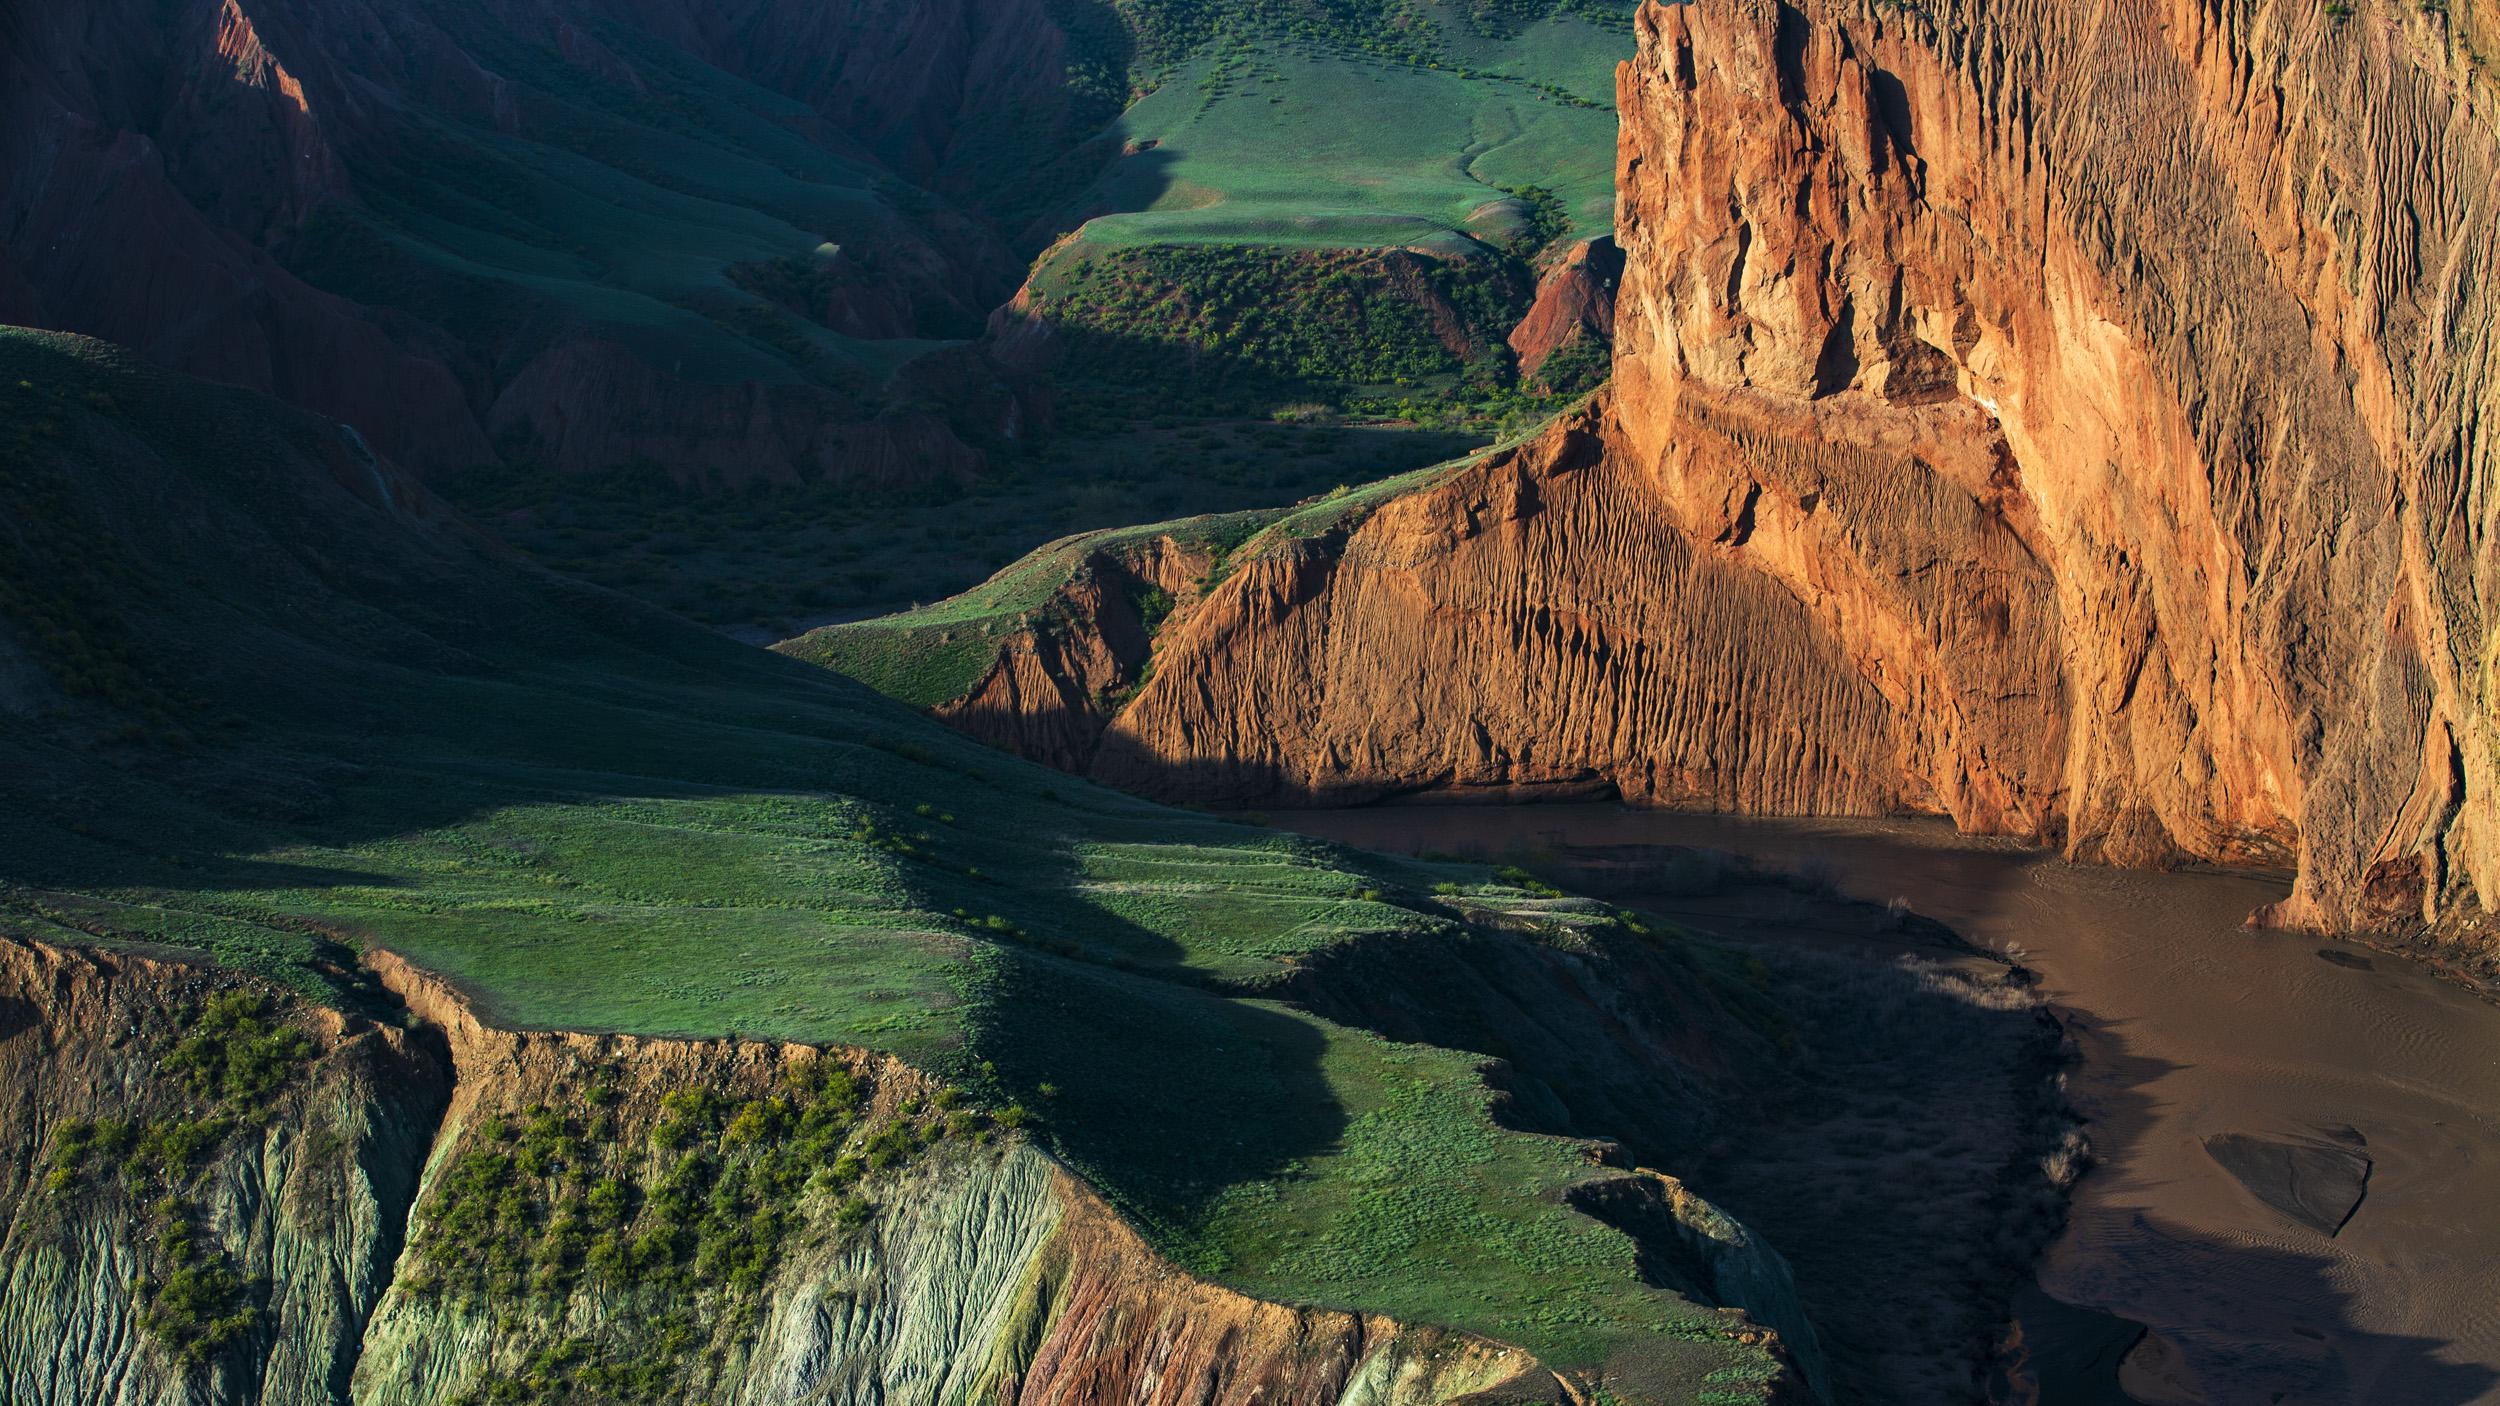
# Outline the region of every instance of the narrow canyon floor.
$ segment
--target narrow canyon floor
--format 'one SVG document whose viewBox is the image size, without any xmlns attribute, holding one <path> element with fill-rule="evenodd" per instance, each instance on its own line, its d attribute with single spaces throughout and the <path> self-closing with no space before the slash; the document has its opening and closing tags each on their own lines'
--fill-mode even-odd
<svg viewBox="0 0 2500 1406">
<path fill-rule="evenodd" d="M 2395 1403 L 2452 1406 L 2500 1399 L 2500 1007 L 2410 961 L 2342 942 L 2244 927 L 2244 916 L 2284 890 L 2262 876 L 2093 869 L 1928 823 L 1748 820 L 1569 804 L 1519 807 L 1398 806 L 1275 814 L 1289 828 L 1371 848 L 1500 858 L 1589 882 L 1622 870 L 1609 895 L 1730 940 L 1793 949 L 1851 947 L 1864 939 L 1818 926 L 1810 904 L 1784 910 L 1758 885 L 1709 882 L 1714 866 L 1749 864 L 1931 918 L 2032 971 L 2069 1040 L 2068 1097 L 2084 1123 L 2095 1165 L 2076 1186 L 2065 1227 L 2014 1304 L 1999 1399 L 2043 1403 Z M 1782 1236 L 1782 1223 L 1806 1225 L 1754 1158 L 1698 1169 L 1690 1180 L 1783 1247 L 1812 1286 L 1818 1249 Z M 1852 1214 L 1903 1214 L 1920 1200 L 1881 1145 L 1863 1147 Z M 1898 1317 L 1913 1294 L 1818 1306 L 1839 1346 Z"/>
</svg>

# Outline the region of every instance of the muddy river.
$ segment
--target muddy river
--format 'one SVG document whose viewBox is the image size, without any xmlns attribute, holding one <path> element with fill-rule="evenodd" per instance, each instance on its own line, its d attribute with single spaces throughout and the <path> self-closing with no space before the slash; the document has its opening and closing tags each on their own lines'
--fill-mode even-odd
<svg viewBox="0 0 2500 1406">
<path fill-rule="evenodd" d="M 1854 897 L 1906 905 L 2030 966 L 2080 1055 L 2068 1077 L 2098 1162 L 2077 1186 L 2068 1224 L 2017 1303 L 2001 1400 L 2043 1403 L 2386 1403 L 2391 1406 L 2500 1402 L 2500 1008 L 2417 964 L 2350 944 L 2244 928 L 2246 914 L 2284 892 L 2265 878 L 2207 873 L 2160 874 L 2079 866 L 1928 823 L 1730 819 L 1580 804 L 1508 807 L 1400 806 L 1271 816 L 1272 823 L 1379 850 L 1491 858 L 1598 846 L 1675 845 L 1720 849 L 1821 876 Z M 1622 899 L 1675 915 L 1674 895 Z"/>
</svg>

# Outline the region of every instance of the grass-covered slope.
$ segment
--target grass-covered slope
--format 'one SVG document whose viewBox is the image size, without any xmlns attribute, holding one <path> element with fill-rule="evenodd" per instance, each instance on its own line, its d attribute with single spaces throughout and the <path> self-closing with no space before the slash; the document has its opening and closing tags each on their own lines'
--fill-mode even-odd
<svg viewBox="0 0 2500 1406">
<path fill-rule="evenodd" d="M 704 632 L 501 556 L 329 426 L 262 399 L 149 372 L 94 342 L 11 332 L 0 348 L 0 926 L 38 937 L 197 949 L 341 1002 L 359 999 L 352 948 L 382 945 L 460 984 L 492 1019 L 527 1026 L 753 1035 L 888 1049 L 1015 1108 L 1179 1261 L 1256 1292 L 1477 1330 L 1646 1399 L 1753 1399 L 1770 1366 L 1703 1309 L 1662 1289 L 1634 1241 L 1568 1208 L 1564 1191 L 1599 1174 L 1580 1143 L 1506 1128 L 1477 1053 L 1390 1041 L 1307 1013 L 1275 986 L 1305 961 L 1351 944 L 1428 945 L 1468 933 L 1537 962 L 1609 942 L 1679 977 L 1687 1039 L 1754 1039 L 1744 991 L 1706 951 L 1625 929 L 1601 911 L 1551 921 L 1482 874 L 1375 858 L 1122 798 L 952 737 L 845 679 Z M 1468 926 L 1441 882 L 1524 908 L 1511 933 Z"/>
<path fill-rule="evenodd" d="M 1038 547 L 970 590 L 928 605 L 885 616 L 818 627 L 774 646 L 780 652 L 848 675 L 914 708 L 933 708 L 962 698 L 989 672 L 1004 650 L 1033 631 L 1054 628 L 1066 589 L 1096 563 L 1140 543 L 1167 541 L 1208 561 L 1206 573 L 1193 589 L 1203 592 L 1240 564 L 1304 539 L 1349 528 L 1389 499 L 1417 488 L 1477 456 L 1409 470 L 1353 486 L 1341 485 L 1287 507 L 1256 509 L 1074 534 Z"/>
<path fill-rule="evenodd" d="M 1103 247 L 1147 243 L 1212 243 L 1345 248 L 1421 245 L 1455 252 L 1515 235 L 1526 212 L 1513 191 L 1534 186 L 1554 193 L 1566 223 L 1556 233 L 1599 234 L 1611 229 L 1613 152 L 1612 68 L 1631 51 L 1629 31 L 1561 15 L 1511 39 L 1486 39 L 1456 25 L 1452 35 L 1486 51 L 1483 70 L 1335 52 L 1287 42 L 1242 43 L 1190 61 L 1118 120 L 1125 155 L 1076 201 L 1086 241 Z"/>
<path fill-rule="evenodd" d="M 507 374 L 559 338 L 592 335 L 611 340 L 671 374 L 704 382 L 823 382 L 872 407 L 878 386 L 897 366 L 936 345 L 920 337 L 972 335 L 1005 267 L 1003 253 L 970 220 L 910 186 L 800 101 L 738 77 L 646 26 L 582 16 L 582 29 L 544 31 L 494 6 L 456 0 L 428 7 L 421 33 L 496 73 L 506 95 L 496 111 L 416 92 L 348 140 L 341 155 L 355 198 L 323 204 L 285 250 L 290 268 L 325 291 L 425 318 Z M 343 83 L 384 62 L 383 55 L 349 51 Z"/>
<path fill-rule="evenodd" d="M 1138 411 L 1115 391 L 1144 383 L 1168 401 L 1260 410 L 1297 399 L 1383 412 L 1417 386 L 1491 424 L 1521 388 L 1504 339 L 1528 310 L 1540 275 L 1573 243 L 1612 231 L 1613 67 L 1632 50 L 1627 5 L 1588 3 L 1201 6 L 1177 0 L 1122 5 L 1137 47 L 1124 69 L 1138 98 L 1110 126 L 1117 150 L 1083 188 L 1036 228 L 1064 236 L 1038 259 L 1017 308 L 1054 329 L 1062 378 L 1078 385 L 1062 411 L 1076 419 Z"/>
</svg>

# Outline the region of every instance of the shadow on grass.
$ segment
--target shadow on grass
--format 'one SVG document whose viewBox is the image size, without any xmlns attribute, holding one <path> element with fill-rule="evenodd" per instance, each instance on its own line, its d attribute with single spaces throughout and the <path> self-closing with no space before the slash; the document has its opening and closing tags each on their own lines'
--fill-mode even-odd
<svg viewBox="0 0 2500 1406">
<path fill-rule="evenodd" d="M 1056 1148 L 1189 1268 L 1222 1270 L 1222 1252 L 1205 1238 L 1208 1215 L 1225 1191 L 1286 1176 L 1294 1165 L 1337 1146 L 1346 1116 L 1322 1069 L 1325 1035 L 1313 1024 L 1171 981 L 1046 954 L 1007 950 L 985 995 L 972 1044 L 1009 1088 L 1039 1092 L 1033 1104 Z"/>
</svg>

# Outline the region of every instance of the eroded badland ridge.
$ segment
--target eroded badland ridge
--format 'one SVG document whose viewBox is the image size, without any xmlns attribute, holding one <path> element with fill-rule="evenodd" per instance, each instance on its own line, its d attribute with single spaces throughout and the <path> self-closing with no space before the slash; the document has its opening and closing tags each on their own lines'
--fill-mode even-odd
<svg viewBox="0 0 2500 1406">
<path fill-rule="evenodd" d="M 304 1007 L 181 962 L 0 941 L 0 997 L 14 1014 L 0 1046 L 13 1148 L 0 1189 L 7 1310 L 0 1312 L 0 1388 L 24 1402 L 404 1402 L 698 1399 L 732 1402 L 863 1400 L 1078 1402 L 1136 1400 L 1164 1378 L 1197 1383 L 1203 1401 L 1445 1401 L 1495 1387 L 1526 1401 L 1558 1392 L 1520 1351 L 1368 1315 L 1289 1310 L 1209 1286 L 1162 1263 L 1097 1196 L 1023 1141 L 927 1136 L 950 1116 L 943 1086 L 889 1057 L 750 1041 L 508 1033 L 481 1024 L 440 984 L 385 955 L 379 970 L 412 1019 L 395 1024 Z M 257 1102 L 226 1099 L 204 1120 L 182 1084 L 203 1073 L 212 1100 L 250 1079 Z M 141 1031 L 174 1031 L 193 1021 L 174 1077 Z M 534 1254 L 532 1230 L 547 1224 L 580 1242 L 570 1261 Z M 711 1196 L 762 1198 L 736 1221 L 706 1219 Z M 630 1287 L 618 1288 L 616 1258 L 637 1263 Z M 841 1148 L 850 1160 L 830 1182 L 821 1174 Z"/>
<path fill-rule="evenodd" d="M 13 1402 L 619 1400 L 1358 1406 L 1971 1397 L 2011 1285 L 2055 1227 L 2078 1153 L 2050 1081 L 2058 1037 L 2024 980 L 1909 915 L 1776 884 L 1779 902 L 1899 963 L 1739 950 L 1484 864 L 1367 855 L 1145 803 L 979 747 L 854 686 L 512 558 L 404 474 L 532 439 L 827 473 L 952 455 L 816 362 L 964 319 L 1015 283 L 991 224 L 932 239 L 1013 126 L 1060 135 L 1067 80 L 1036 5 L 635 10 L 631 43 L 541 3 L 377 14 L 330 36 L 309 6 L 177 7 L 175 30 L 9 19 L 10 225 L 0 311 L 114 331 L 161 364 L 224 367 L 365 433 L 64 335 L 0 334 L 0 1277 L 0 1393 Z M 2110 862 L 2296 865 L 2283 923 L 2479 934 L 2500 897 L 2488 591 L 2500 163 L 2493 7 L 1705 1 L 1644 7 L 1620 82 L 1619 279 L 1575 243 L 1510 349 L 1524 361 L 1615 333 L 1611 387 L 1524 443 L 1297 505 L 1067 540 L 954 602 L 793 642 L 978 736 L 1138 794 L 1205 804 L 1588 791 L 1752 813 L 1926 812 Z M 581 331 L 621 307 L 606 250 L 566 242 L 657 196 L 577 165 L 620 109 L 673 114 L 755 158 L 675 147 L 653 190 L 734 176 L 850 241 L 704 248 L 696 283 L 736 268 L 807 315 L 749 325 L 726 304 L 634 303 L 683 344 L 767 357 L 698 391 Z M 545 229 L 565 295 L 460 328 L 321 292 L 287 265 L 373 275 L 456 159 L 560 133 L 496 190 L 529 207 L 558 167 L 597 195 Z M 1865 1150 L 1803 1125 L 1873 1087 L 1921 1169 L 1870 1204 Z M 827 76 L 784 63 L 843 27 L 890 27 L 912 62 Z M 52 53 L 102 52 L 146 94 L 40 73 Z M 347 182 L 395 200 L 293 237 Z M 225 318 L 193 319 L 174 287 L 235 290 Z M 195 199 L 268 155 L 242 206 Z M 739 78 L 671 84 L 670 52 Z M 172 230 L 122 257 L 98 229 Z M 218 84 L 151 50 L 170 31 Z"/>
<path fill-rule="evenodd" d="M 1625 252 L 1612 387 L 1541 439 L 1241 556 L 1200 581 L 1156 638 L 1142 685 L 1102 706 L 1091 774 L 1151 794 L 1235 803 L 1610 787 L 1644 802 L 1770 812 L 1927 812 L 2111 862 L 2296 865 L 2297 889 L 2270 919 L 2314 928 L 2479 930 L 2500 898 L 2492 688 L 2491 416 L 2500 391 L 2500 100 L 2492 8 L 2214 4 L 1852 6 L 1705 1 L 1642 8 L 1639 56 L 1620 70 L 1619 238 Z"/>
</svg>

